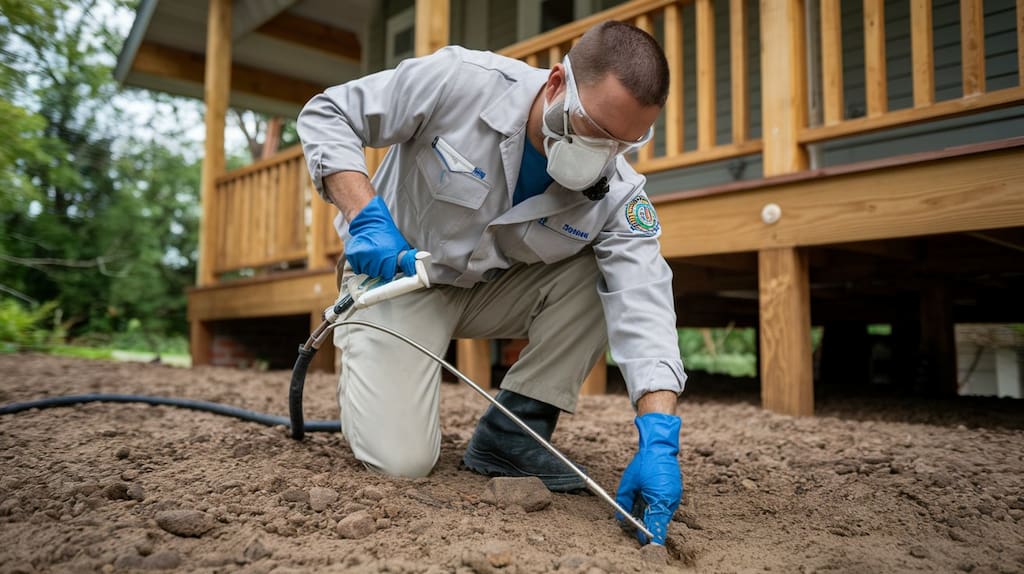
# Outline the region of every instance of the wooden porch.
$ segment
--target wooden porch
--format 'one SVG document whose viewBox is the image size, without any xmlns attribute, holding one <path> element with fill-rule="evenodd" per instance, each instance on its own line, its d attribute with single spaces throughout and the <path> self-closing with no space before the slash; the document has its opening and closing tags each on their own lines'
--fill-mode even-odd
<svg viewBox="0 0 1024 574">
<path fill-rule="evenodd" d="M 891 107 L 886 61 L 885 6 L 882 0 L 862 1 L 865 115 L 853 118 L 844 106 L 842 24 L 839 0 L 819 0 L 816 20 L 808 25 L 805 0 L 720 0 L 635 0 L 504 49 L 502 53 L 542 67 L 558 61 L 577 38 L 595 22 L 611 18 L 632 22 L 662 40 L 673 73 L 669 99 L 654 140 L 632 160 L 639 171 L 652 175 L 735 158 L 754 157 L 763 163 L 763 177 L 710 188 L 688 189 L 653 197 L 663 226 L 662 249 L 676 273 L 677 312 L 681 326 L 744 324 L 759 327 L 761 395 L 765 408 L 796 415 L 813 414 L 812 325 L 830 325 L 833 341 L 856 339 L 869 321 L 900 325 L 907 374 L 925 364 L 924 384 L 936 392 L 955 392 L 956 372 L 952 325 L 959 320 L 1024 321 L 1024 310 L 1011 294 L 1024 290 L 1024 139 L 1003 137 L 985 144 L 811 170 L 814 147 L 845 138 L 1023 104 L 1024 51 L 1017 49 L 1017 83 L 987 90 L 983 1 L 960 0 L 960 95 L 937 99 L 931 1 L 912 0 L 910 14 L 912 102 L 906 107 Z M 333 208 L 316 198 L 298 147 L 240 170 L 223 171 L 223 131 L 231 64 L 230 45 L 230 1 L 211 0 L 206 72 L 207 134 L 199 282 L 188 294 L 194 364 L 209 361 L 213 322 L 251 317 L 306 315 L 312 325 L 335 297 L 334 262 L 343 249 L 332 228 Z M 417 0 L 416 53 L 425 55 L 448 42 L 448 0 Z M 490 379 L 490 345 L 485 341 L 458 341 L 457 363 L 471 378 L 487 385 Z M 716 55 L 715 17 L 726 7 L 728 18 L 728 57 L 724 69 Z M 727 134 L 718 128 L 717 92 L 726 77 L 730 102 Z M 1024 44 L 1024 0 L 1015 0 L 1017 46 Z M 587 392 L 604 391 L 603 360 L 588 378 Z M 810 49 L 820 54 L 819 74 L 808 74 Z M 332 349 L 323 349 L 317 367 L 333 369 Z M 695 39 L 684 38 L 684 14 L 692 14 Z M 687 93 L 696 98 L 695 120 L 685 118 Z M 385 150 L 366 150 L 370 169 L 379 164 Z M 695 86 L 684 86 L 684 66 L 693 61 Z M 832 352 L 829 370 L 854 359 Z M 756 19 L 761 48 L 751 42 L 750 23 Z M 821 101 L 820 118 L 810 105 L 812 91 Z M 760 118 L 759 134 L 751 126 L 755 112 Z M 695 137 L 686 139 L 686 127 L 695 125 Z"/>
</svg>

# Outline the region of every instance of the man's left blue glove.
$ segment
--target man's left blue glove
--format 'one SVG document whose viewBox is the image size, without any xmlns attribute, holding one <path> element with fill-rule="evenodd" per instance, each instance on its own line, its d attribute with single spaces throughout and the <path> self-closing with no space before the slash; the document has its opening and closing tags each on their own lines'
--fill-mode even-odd
<svg viewBox="0 0 1024 574">
<path fill-rule="evenodd" d="M 381 278 L 385 281 L 393 280 L 399 265 L 406 276 L 416 275 L 415 263 L 417 250 L 411 247 L 396 226 L 382 198 L 378 194 L 350 221 L 349 232 L 351 238 L 345 246 L 345 256 L 355 273 Z"/>
<path fill-rule="evenodd" d="M 639 431 L 639 450 L 624 472 L 615 500 L 622 508 L 635 514 L 642 508 L 642 521 L 655 537 L 649 541 L 646 535 L 637 530 L 637 536 L 642 545 L 650 542 L 665 544 L 668 525 L 680 502 L 683 490 L 682 477 L 678 461 L 680 417 L 661 413 L 648 413 L 635 418 L 635 423 Z"/>
</svg>

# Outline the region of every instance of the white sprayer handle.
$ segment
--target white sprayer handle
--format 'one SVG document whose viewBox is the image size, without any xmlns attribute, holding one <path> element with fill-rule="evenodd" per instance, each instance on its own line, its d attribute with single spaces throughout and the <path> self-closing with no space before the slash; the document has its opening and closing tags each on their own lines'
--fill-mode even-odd
<svg viewBox="0 0 1024 574">
<path fill-rule="evenodd" d="M 429 288 L 430 284 L 426 269 L 427 265 L 431 256 L 429 252 L 419 251 L 416 255 L 415 267 L 416 275 L 395 280 L 381 286 L 372 288 L 361 295 L 354 305 L 356 309 L 367 307 L 386 300 L 424 288 Z"/>
</svg>

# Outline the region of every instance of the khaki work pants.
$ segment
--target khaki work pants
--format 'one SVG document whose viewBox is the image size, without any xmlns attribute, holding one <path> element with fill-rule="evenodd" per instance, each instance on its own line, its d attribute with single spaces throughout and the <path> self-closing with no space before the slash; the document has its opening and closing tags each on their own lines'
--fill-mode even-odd
<svg viewBox="0 0 1024 574">
<path fill-rule="evenodd" d="M 351 318 L 379 324 L 402 333 L 442 357 L 452 338 L 526 338 L 530 341 L 504 379 L 500 387 L 574 412 L 578 391 L 587 373 L 608 344 L 603 310 L 597 292 L 598 271 L 593 252 L 587 248 L 583 253 L 555 264 L 520 265 L 507 270 L 497 279 L 468 289 L 442 285 L 408 294 L 356 311 Z M 441 432 L 439 415 L 440 365 L 408 344 L 388 334 L 364 326 L 342 325 L 335 330 L 334 340 L 342 355 L 338 392 L 342 431 L 356 458 L 372 468 L 394 476 L 418 477 L 428 475 L 439 457 Z M 346 279 L 352 270 L 346 266 Z"/>
</svg>

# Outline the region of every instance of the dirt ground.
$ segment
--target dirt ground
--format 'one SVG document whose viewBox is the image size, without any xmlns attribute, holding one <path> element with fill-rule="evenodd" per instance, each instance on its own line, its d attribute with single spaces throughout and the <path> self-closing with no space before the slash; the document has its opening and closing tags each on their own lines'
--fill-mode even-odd
<svg viewBox="0 0 1024 574">
<path fill-rule="evenodd" d="M 371 474 L 353 459 L 341 436 L 319 433 L 300 443 L 289 439 L 285 430 L 182 409 L 120 404 L 94 404 L 0 417 L 0 572 L 172 570 L 210 572 L 649 572 L 653 571 L 772 572 L 1024 572 L 1024 409 L 1018 400 L 931 401 L 887 398 L 821 399 L 816 418 L 794 418 L 766 413 L 756 407 L 756 392 L 721 393 L 694 381 L 679 405 L 683 423 L 680 459 L 685 476 L 685 502 L 670 527 L 669 564 L 646 561 L 636 541 L 620 530 L 607 507 L 596 496 L 554 495 L 551 505 L 540 511 L 495 507 L 480 499 L 489 479 L 458 469 L 458 460 L 486 403 L 463 385 L 444 384 L 442 399 L 442 455 L 430 477 L 407 481 Z M 0 355 L 0 404 L 64 394 L 127 392 L 206 399 L 285 416 L 288 374 L 76 360 L 34 355 Z M 577 415 L 564 417 L 553 442 L 612 493 L 637 441 L 626 396 L 584 397 Z M 312 374 L 306 385 L 306 420 L 334 418 L 334 376 Z"/>
</svg>

